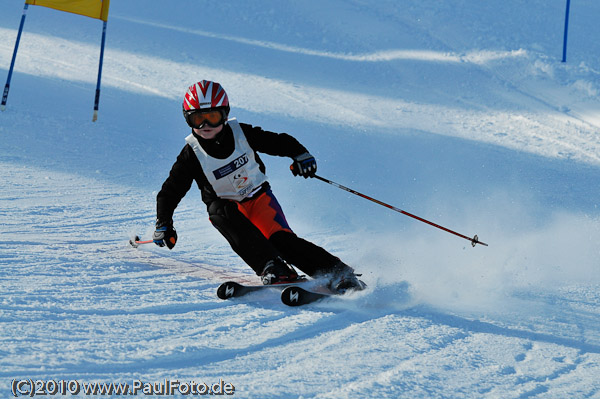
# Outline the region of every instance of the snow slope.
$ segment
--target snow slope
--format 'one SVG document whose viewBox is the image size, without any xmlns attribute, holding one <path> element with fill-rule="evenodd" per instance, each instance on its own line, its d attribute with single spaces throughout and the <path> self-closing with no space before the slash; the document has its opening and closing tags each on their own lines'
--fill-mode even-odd
<svg viewBox="0 0 600 399">
<path fill-rule="evenodd" d="M 600 224 L 600 46 L 597 27 L 600 5 L 591 0 L 572 3 L 567 63 L 561 63 L 565 3 L 556 0 L 461 2 L 331 0 L 319 2 L 231 1 L 216 6 L 189 0 L 174 2 L 130 0 L 111 4 L 98 122 L 91 123 L 101 28 L 100 21 L 33 6 L 29 7 L 6 111 L 0 114 L 0 163 L 2 167 L 0 265 L 0 393 L 8 398 L 13 379 L 130 383 L 172 380 L 234 384 L 236 397 L 247 398 L 481 398 L 600 398 Z M 267 129 L 292 133 L 318 158 L 320 175 L 467 235 L 477 235 L 490 246 L 472 248 L 468 242 L 320 182 L 291 177 L 286 159 L 266 158 L 269 178 L 295 232 L 331 250 L 362 273 L 370 289 L 350 297 L 296 309 L 286 308 L 271 291 L 224 303 L 216 298 L 215 289 L 223 279 L 257 280 L 209 224 L 198 191 L 193 188 L 176 211 L 175 222 L 180 238 L 173 252 L 148 245 L 132 250 L 126 242 L 134 233 L 148 238 L 153 229 L 155 197 L 188 132 L 179 109 L 186 86 L 202 78 L 222 82 L 232 102 L 232 117 Z M 0 67 L 6 77 L 23 4 L 5 1 L 0 4 Z"/>
</svg>

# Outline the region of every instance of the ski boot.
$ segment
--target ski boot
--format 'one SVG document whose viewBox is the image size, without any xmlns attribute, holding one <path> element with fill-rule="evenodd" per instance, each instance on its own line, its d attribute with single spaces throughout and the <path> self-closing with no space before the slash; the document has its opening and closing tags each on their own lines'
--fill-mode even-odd
<svg viewBox="0 0 600 399">
<path fill-rule="evenodd" d="M 338 294 L 343 294 L 349 291 L 358 291 L 366 289 L 366 284 L 357 278 L 362 275 L 354 273 L 354 269 L 340 261 L 334 266 L 328 285 L 328 288 L 332 291 Z"/>
<path fill-rule="evenodd" d="M 301 280 L 298 274 L 293 267 L 289 265 L 280 257 L 276 257 L 266 263 L 265 267 L 262 272 L 261 277 L 262 283 L 265 285 L 292 283 Z"/>
</svg>

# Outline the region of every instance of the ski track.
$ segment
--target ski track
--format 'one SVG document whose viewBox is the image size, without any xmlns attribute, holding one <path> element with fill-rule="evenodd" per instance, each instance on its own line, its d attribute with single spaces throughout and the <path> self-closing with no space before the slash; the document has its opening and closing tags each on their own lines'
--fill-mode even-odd
<svg viewBox="0 0 600 399">
<path fill-rule="evenodd" d="M 1 389 L 8 389 L 7 381 L 25 375 L 33 379 L 60 378 L 127 381 L 138 378 L 160 381 L 175 374 L 181 379 L 198 379 L 215 382 L 221 377 L 240 387 L 235 395 L 248 398 L 258 391 L 265 399 L 282 397 L 282 385 L 263 383 L 286 376 L 287 393 L 303 397 L 335 398 L 367 396 L 376 391 L 381 397 L 394 397 L 408 391 L 416 397 L 445 397 L 447 390 L 464 397 L 494 397 L 527 398 L 548 394 L 592 398 L 600 387 L 583 376 L 596 373 L 600 362 L 598 296 L 579 288 L 561 294 L 525 292 L 517 295 L 529 306 L 536 302 L 562 308 L 561 320 L 546 319 L 542 312 L 539 319 L 507 314 L 485 321 L 438 311 L 416 303 L 401 284 L 391 288 L 398 299 L 377 300 L 377 292 L 388 292 L 385 287 L 373 287 L 373 291 L 298 309 L 285 308 L 278 300 L 278 290 L 250 295 L 243 300 L 219 301 L 215 296 L 215 288 L 224 277 L 223 268 L 180 260 L 144 248 L 130 249 L 122 233 L 132 222 L 126 214 L 103 215 L 97 200 L 110 206 L 113 201 L 122 201 L 123 187 L 24 167 L 14 170 L 7 182 L 10 188 L 0 199 L 5 216 L 9 211 L 12 227 L 26 223 L 28 230 L 18 231 L 20 240 L 2 242 L 3 263 L 2 276 L 4 287 L 0 320 L 10 336 L 2 335 Z M 81 239 L 82 224 L 90 236 L 103 232 L 106 225 L 113 226 L 112 239 Z M 84 197 L 63 195 L 74 183 L 87 192 Z M 31 186 L 18 183 L 39 172 L 48 175 Z M 46 205 L 53 196 L 61 196 L 62 206 Z M 579 331 L 564 330 L 564 325 L 579 327 Z M 68 224 L 74 214 L 77 224 Z M 363 344 L 377 341 L 377 346 Z M 60 213 L 66 217 L 50 217 Z"/>
</svg>

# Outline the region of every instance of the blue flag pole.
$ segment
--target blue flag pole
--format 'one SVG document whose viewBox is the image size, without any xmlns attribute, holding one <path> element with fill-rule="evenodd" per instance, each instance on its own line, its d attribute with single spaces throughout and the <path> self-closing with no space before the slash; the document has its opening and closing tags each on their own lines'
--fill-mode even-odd
<svg viewBox="0 0 600 399">
<path fill-rule="evenodd" d="M 565 25 L 564 30 L 563 51 L 562 62 L 566 62 L 567 45 L 568 27 L 569 18 L 570 6 L 570 0 L 567 0 L 566 7 Z"/>
<path fill-rule="evenodd" d="M 9 70 L 6 84 L 4 90 L 0 107 L 1 110 L 4 111 L 6 107 L 7 99 L 10 87 L 10 83 L 18 49 L 19 44 L 25 20 L 26 14 L 29 4 L 25 3 L 21 20 L 15 45 L 11 62 Z"/>
<path fill-rule="evenodd" d="M 97 120 L 99 104 L 100 94 L 101 80 L 104 52 L 106 33 L 107 25 L 107 21 L 103 21 L 103 26 L 101 43 L 100 58 L 99 63 L 97 83 L 96 90 L 94 105 L 94 112 L 92 121 L 94 122 Z"/>
</svg>

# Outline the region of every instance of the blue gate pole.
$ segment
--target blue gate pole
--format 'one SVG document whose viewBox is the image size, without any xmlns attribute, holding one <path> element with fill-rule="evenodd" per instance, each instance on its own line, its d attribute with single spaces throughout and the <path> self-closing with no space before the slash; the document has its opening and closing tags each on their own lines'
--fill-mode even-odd
<svg viewBox="0 0 600 399">
<path fill-rule="evenodd" d="M 6 84 L 4 90 L 0 107 L 0 110 L 4 111 L 6 107 L 7 99 L 9 91 L 11 78 L 12 78 L 12 74 L 15 62 L 19 44 L 21 35 L 23 28 L 27 10 L 29 4 L 25 3 L 21 20 L 15 45 L 11 62 L 9 70 Z"/>
<path fill-rule="evenodd" d="M 566 7 L 565 25 L 564 29 L 564 33 L 563 50 L 562 62 L 566 62 L 567 43 L 568 29 L 569 16 L 570 8 L 570 0 L 567 0 Z"/>
<path fill-rule="evenodd" d="M 99 63 L 97 83 L 95 96 L 94 107 L 94 112 L 92 121 L 94 122 L 97 120 L 99 104 L 100 93 L 101 81 L 102 69 L 104 53 L 105 42 L 107 23 L 107 21 L 103 21 L 103 26 L 101 43 L 100 58 Z"/>
</svg>

